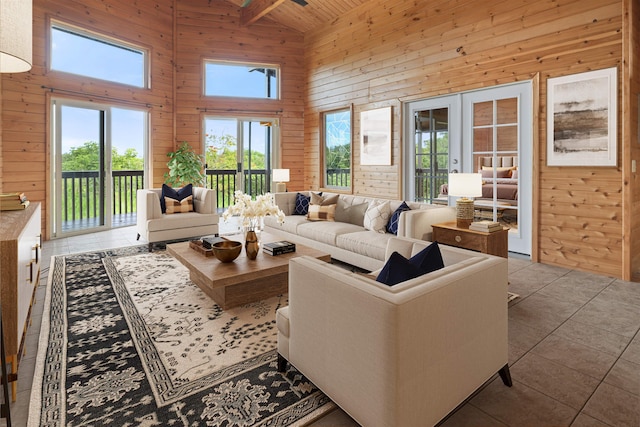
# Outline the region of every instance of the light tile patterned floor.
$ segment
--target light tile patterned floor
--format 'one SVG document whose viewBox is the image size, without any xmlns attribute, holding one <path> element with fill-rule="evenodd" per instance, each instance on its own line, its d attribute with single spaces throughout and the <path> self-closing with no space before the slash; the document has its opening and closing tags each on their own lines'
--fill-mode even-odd
<svg viewBox="0 0 640 427">
<path fill-rule="evenodd" d="M 509 356 L 514 387 L 507 389 L 496 376 L 444 421 L 441 426 L 640 426 L 640 284 L 531 262 L 515 257 L 509 260 L 510 290 L 521 296 L 509 304 Z M 51 256 L 145 243 L 137 240 L 133 226 L 109 231 L 45 242 L 43 248 L 43 268 L 32 319 L 26 340 L 26 352 L 19 367 L 18 399 L 10 408 L 14 427 L 26 425 L 49 264 Z M 317 426 L 358 426 L 345 413 L 338 409 L 310 425 Z"/>
</svg>

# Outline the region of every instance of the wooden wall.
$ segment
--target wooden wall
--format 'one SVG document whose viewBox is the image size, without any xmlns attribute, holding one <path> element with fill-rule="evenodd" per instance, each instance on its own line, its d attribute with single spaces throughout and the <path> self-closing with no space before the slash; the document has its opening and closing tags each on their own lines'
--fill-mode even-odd
<svg viewBox="0 0 640 427">
<path fill-rule="evenodd" d="M 623 273 L 629 272 L 633 281 L 640 281 L 640 175 L 640 131 L 639 126 L 640 108 L 639 104 L 640 98 L 640 0 L 624 0 L 625 27 L 624 36 L 624 54 L 626 59 L 624 63 L 623 88 L 624 103 L 628 106 L 623 113 L 623 138 L 626 142 L 623 163 L 625 189 L 624 204 L 624 264 Z M 632 161 L 636 162 L 636 173 L 632 169 Z M 626 275 L 624 279 L 630 279 Z"/>
<path fill-rule="evenodd" d="M 261 20 L 247 28 L 239 25 L 239 9 L 232 4 L 223 1 L 211 2 L 195 6 L 195 2 L 182 1 L 178 6 L 177 23 L 177 78 L 176 89 L 177 121 L 177 141 L 185 140 L 195 144 L 202 141 L 201 132 L 203 116 L 232 117 L 236 116 L 252 118 L 273 117 L 279 118 L 282 150 L 282 167 L 290 169 L 291 181 L 287 186 L 291 190 L 302 188 L 304 172 L 301 160 L 304 154 L 303 132 L 304 92 L 303 50 L 304 46 L 303 35 L 266 20 Z M 202 68 L 204 59 L 214 60 L 247 61 L 280 65 L 282 83 L 280 100 L 260 100 L 202 97 Z"/>
<path fill-rule="evenodd" d="M 201 2 L 199 7 L 192 6 L 193 2 L 170 0 L 145 1 L 143 8 L 138 1 L 114 0 L 34 0 L 34 31 L 33 69 L 28 73 L 2 75 L 2 95 L 0 103 L 2 114 L 0 187 L 5 191 L 24 191 L 31 200 L 43 202 L 43 228 L 46 238 L 50 238 L 49 163 L 49 105 L 51 96 L 145 108 L 150 111 L 152 174 L 152 184 L 157 187 L 162 183 L 167 161 L 166 153 L 185 140 L 200 148 L 200 108 L 252 110 L 281 110 L 283 144 L 286 150 L 282 166 L 292 168 L 292 187 L 301 186 L 303 171 L 296 161 L 303 156 L 302 129 L 304 75 L 301 63 L 303 42 L 301 34 L 274 24 L 265 24 L 244 28 L 239 25 L 239 8 L 223 1 Z M 149 49 L 151 60 L 151 89 L 138 89 L 91 79 L 75 77 L 47 70 L 48 40 L 48 21 L 52 18 L 124 40 Z M 283 102 L 212 102 L 199 96 L 201 61 L 205 55 L 209 57 L 278 63 L 283 66 Z"/>
<path fill-rule="evenodd" d="M 535 125 L 533 169 L 535 173 L 534 190 L 538 203 L 535 208 L 533 260 L 620 277 L 624 275 L 622 269 L 622 168 L 546 167 L 546 78 L 611 67 L 621 69 L 623 16 L 621 0 L 542 0 L 537 2 L 489 0 L 448 1 L 438 0 L 428 2 L 373 0 L 327 25 L 305 35 L 305 58 L 308 84 L 305 114 L 305 188 L 319 188 L 319 112 L 354 104 L 354 193 L 401 198 L 401 102 L 513 82 L 540 78 L 537 118 Z M 383 106 L 392 106 L 394 110 L 393 166 L 371 167 L 358 165 L 358 112 Z"/>
</svg>

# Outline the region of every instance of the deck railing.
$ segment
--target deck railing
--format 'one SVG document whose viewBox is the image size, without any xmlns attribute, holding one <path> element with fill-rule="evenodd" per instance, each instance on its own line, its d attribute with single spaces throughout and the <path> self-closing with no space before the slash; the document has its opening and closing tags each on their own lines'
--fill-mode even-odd
<svg viewBox="0 0 640 427">
<path fill-rule="evenodd" d="M 62 222 L 72 222 L 98 218 L 102 208 L 101 190 L 104 186 L 98 171 L 64 171 L 62 175 Z M 113 191 L 112 198 L 113 210 L 111 214 L 115 216 L 135 213 L 137 200 L 136 194 L 138 189 L 144 188 L 144 170 L 121 170 L 112 172 L 111 178 Z M 217 208 L 222 211 L 232 204 L 237 182 L 236 169 L 211 169 L 206 171 L 206 187 L 217 191 Z M 244 193 L 254 196 L 270 191 L 270 177 L 267 170 L 259 169 L 244 172 Z M 334 185 L 345 186 L 350 185 L 350 169 L 333 169 L 326 172 L 328 181 Z"/>
</svg>

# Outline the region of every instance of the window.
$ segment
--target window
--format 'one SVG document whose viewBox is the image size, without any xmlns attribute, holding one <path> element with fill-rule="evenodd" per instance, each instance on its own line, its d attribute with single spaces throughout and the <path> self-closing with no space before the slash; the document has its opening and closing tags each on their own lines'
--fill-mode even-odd
<svg viewBox="0 0 640 427">
<path fill-rule="evenodd" d="M 209 96 L 244 97 L 248 98 L 279 99 L 279 68 L 272 66 L 268 66 L 264 64 L 252 64 L 221 62 L 205 61 L 204 95 Z"/>
<path fill-rule="evenodd" d="M 51 22 L 51 47 L 51 70 L 61 71 L 74 74 L 138 87 L 149 87 L 148 80 L 148 55 L 146 51 L 125 42 L 58 23 Z"/>
<path fill-rule="evenodd" d="M 329 112 L 322 113 L 323 129 L 322 140 L 323 138 L 323 185 L 330 188 L 347 189 L 351 189 L 351 154 L 352 150 L 351 113 L 351 109 L 343 109 Z"/>
</svg>

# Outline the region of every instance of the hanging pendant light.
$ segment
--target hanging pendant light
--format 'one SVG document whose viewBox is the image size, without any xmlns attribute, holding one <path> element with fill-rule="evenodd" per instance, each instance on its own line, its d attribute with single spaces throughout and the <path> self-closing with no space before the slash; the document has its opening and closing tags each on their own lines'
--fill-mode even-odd
<svg viewBox="0 0 640 427">
<path fill-rule="evenodd" d="M 32 0 L 0 0 L 0 73 L 12 73 L 25 72 L 30 70 L 32 65 Z"/>
</svg>

